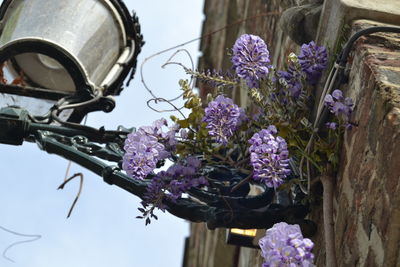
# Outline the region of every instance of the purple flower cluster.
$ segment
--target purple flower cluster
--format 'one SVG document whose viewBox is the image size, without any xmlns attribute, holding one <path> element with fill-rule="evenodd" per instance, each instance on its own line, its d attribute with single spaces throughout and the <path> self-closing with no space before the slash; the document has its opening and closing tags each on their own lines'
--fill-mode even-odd
<svg viewBox="0 0 400 267">
<path fill-rule="evenodd" d="M 141 131 L 145 134 L 150 135 L 156 137 L 159 141 L 161 143 L 165 146 L 167 151 L 173 151 L 177 143 L 177 141 L 175 137 L 176 134 L 179 130 L 179 125 L 175 124 L 173 126 L 169 127 L 167 132 L 164 132 L 163 129 L 164 125 L 166 128 L 168 125 L 167 120 L 163 118 L 157 120 L 152 123 L 152 126 L 144 126 L 139 128 L 138 132 Z"/>
<path fill-rule="evenodd" d="M 227 144 L 228 140 L 234 133 L 234 132 L 240 125 L 245 118 L 244 110 L 233 103 L 232 99 L 220 95 L 215 98 L 215 100 L 210 102 L 205 110 L 205 114 L 202 120 L 207 123 L 206 127 L 209 131 L 209 135 L 216 138 L 216 142 L 223 144 Z"/>
<path fill-rule="evenodd" d="M 332 92 L 332 94 L 327 94 L 325 97 L 324 102 L 325 106 L 327 106 L 331 113 L 335 114 L 339 119 L 344 121 L 346 123 L 346 127 L 350 126 L 349 122 L 350 118 L 353 108 L 353 102 L 351 98 L 344 98 L 343 95 L 342 91 L 337 89 Z M 326 126 L 331 129 L 336 129 L 336 124 L 332 122 L 330 122 L 326 124 Z"/>
<path fill-rule="evenodd" d="M 278 76 L 284 79 L 288 85 L 289 92 L 290 96 L 294 97 L 296 100 L 300 95 L 301 93 L 303 88 L 302 81 L 303 77 L 303 73 L 302 72 L 297 70 L 291 65 L 290 64 L 287 71 L 278 71 Z"/>
<path fill-rule="evenodd" d="M 155 169 L 158 161 L 166 158 L 170 155 L 169 151 L 172 151 L 177 142 L 175 138 L 175 135 L 178 130 L 176 126 L 171 127 L 168 132 L 164 133 L 162 130 L 162 126 L 167 126 L 167 122 L 164 118 L 156 121 L 150 126 L 141 127 L 135 132 L 128 135 L 124 146 L 125 153 L 123 159 L 122 167 L 130 177 L 138 179 L 143 179 Z"/>
<path fill-rule="evenodd" d="M 183 193 L 193 187 L 203 186 L 208 184 L 207 179 L 203 176 L 199 176 L 197 173 L 201 165 L 201 161 L 194 157 L 188 157 L 183 164 L 178 164 L 173 165 L 166 171 L 161 171 L 152 179 L 150 184 L 147 188 L 147 192 L 145 193 L 143 202 L 145 206 L 151 204 L 155 207 L 165 210 L 165 206 L 162 202 L 163 199 L 167 199 L 174 202 L 181 197 Z"/>
<path fill-rule="evenodd" d="M 316 84 L 321 75 L 322 71 L 326 70 L 327 64 L 327 49 L 323 46 L 318 46 L 312 41 L 308 44 L 302 44 L 301 49 L 298 59 L 302 70 L 306 75 L 308 82 L 312 84 Z"/>
<path fill-rule="evenodd" d="M 295 61 L 290 62 L 287 71 L 278 71 L 278 77 L 282 78 L 286 81 L 289 91 L 289 95 L 295 99 L 299 98 L 303 89 L 303 81 L 304 79 L 309 83 L 313 85 L 316 84 L 322 73 L 322 71 L 326 69 L 327 65 L 327 54 L 325 46 L 317 46 L 313 41 L 308 44 L 303 44 L 299 55 Z M 296 63 L 298 59 L 298 64 Z"/>
<path fill-rule="evenodd" d="M 290 174 L 289 163 L 289 155 L 286 142 L 282 137 L 278 136 L 275 137 L 277 130 L 275 126 L 271 125 L 266 129 L 264 129 L 257 133 L 256 132 L 249 141 L 251 145 L 249 149 L 250 155 L 250 161 L 253 168 L 253 178 L 264 182 L 267 186 L 276 188 L 282 184 L 284 179 Z"/>
<path fill-rule="evenodd" d="M 332 122 L 328 122 L 324 125 L 328 128 L 334 130 L 336 129 L 338 125 L 336 124 L 338 123 Z"/>
<path fill-rule="evenodd" d="M 243 35 L 237 39 L 233 47 L 233 54 L 231 60 L 233 64 L 233 68 L 238 76 L 246 81 L 248 87 L 253 88 L 259 88 L 259 82 L 262 78 L 266 77 L 269 71 L 269 52 L 266 44 L 260 37 L 253 35 L 247 34 Z"/>
<path fill-rule="evenodd" d="M 262 251 L 262 256 L 265 261 L 261 267 L 309 267 L 313 266 L 313 260 L 314 256 L 311 252 L 314 244 L 309 238 L 303 238 L 299 225 L 289 225 L 284 222 L 276 224 L 271 228 L 266 231 L 266 235 L 260 239 L 259 244 Z"/>
</svg>

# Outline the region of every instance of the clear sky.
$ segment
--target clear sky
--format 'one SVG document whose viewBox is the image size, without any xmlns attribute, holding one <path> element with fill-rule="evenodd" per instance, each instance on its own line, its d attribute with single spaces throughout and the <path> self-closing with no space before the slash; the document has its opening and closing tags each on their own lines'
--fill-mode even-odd
<svg viewBox="0 0 400 267">
<path fill-rule="evenodd" d="M 170 267 L 181 266 L 184 239 L 189 233 L 189 224 L 170 215 L 163 215 L 159 212 L 159 220 L 146 227 L 142 220 L 135 219 L 139 202 L 138 198 L 114 186 L 110 186 L 103 182 L 101 178 L 74 164 L 70 173 L 83 172 L 85 179 L 83 192 L 70 219 L 65 218 L 78 188 L 78 180 L 72 182 L 62 191 L 55 190 L 63 180 L 67 164 L 63 158 L 40 151 L 35 144 L 26 143 L 20 147 L 0 145 L 0 226 L 26 234 L 39 234 L 43 237 L 36 242 L 19 245 L 11 249 L 6 255 L 16 261 L 12 263 L 0 257 L 0 267 L 92 267 L 114 266 L 123 267 L 154 267 L 165 266 Z M 201 31 L 203 0 L 149 0 L 143 1 L 125 0 L 129 9 L 135 9 L 140 19 L 146 44 L 139 58 L 139 65 L 147 57 L 156 52 L 199 36 Z M 117 107 L 111 114 L 97 113 L 89 115 L 87 124 L 98 127 L 103 125 L 108 129 L 115 129 L 119 124 L 127 127 L 147 125 L 161 116 L 168 117 L 168 114 L 157 114 L 146 107 L 145 100 L 151 98 L 141 84 L 138 71 L 135 80 L 117 99 Z M 184 76 L 184 72 L 174 65 L 161 70 L 160 65 L 174 52 L 170 52 L 151 61 L 144 66 L 145 78 L 151 88 L 160 96 L 170 98 L 179 94 L 178 80 Z M 0 252 L 13 242 L 27 240 L 0 230 Z M 196 42 L 186 47 L 197 62 L 199 42 Z M 188 58 L 181 57 L 185 64 L 189 65 Z"/>
</svg>

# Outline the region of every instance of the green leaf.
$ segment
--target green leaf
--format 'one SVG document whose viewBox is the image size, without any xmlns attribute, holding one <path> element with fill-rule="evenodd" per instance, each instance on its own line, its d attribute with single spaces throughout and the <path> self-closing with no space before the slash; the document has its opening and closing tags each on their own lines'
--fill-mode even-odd
<svg viewBox="0 0 400 267">
<path fill-rule="evenodd" d="M 189 123 L 187 119 L 183 120 L 181 120 L 177 121 L 177 122 L 181 128 L 187 128 L 189 127 Z"/>
</svg>

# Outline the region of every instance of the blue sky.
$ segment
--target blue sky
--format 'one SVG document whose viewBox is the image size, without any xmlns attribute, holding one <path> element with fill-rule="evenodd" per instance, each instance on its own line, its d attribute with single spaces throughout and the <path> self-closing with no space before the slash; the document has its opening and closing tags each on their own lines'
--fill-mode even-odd
<svg viewBox="0 0 400 267">
<path fill-rule="evenodd" d="M 70 219 L 64 219 L 78 189 L 78 180 L 72 182 L 62 191 L 55 190 L 63 179 L 67 165 L 67 161 L 55 155 L 50 155 L 40 150 L 35 144 L 26 143 L 20 147 L 0 145 L 1 156 L 0 163 L 1 172 L 0 183 L 0 226 L 26 234 L 40 234 L 43 238 L 33 243 L 22 244 L 11 249 L 7 255 L 17 262 L 12 263 L 0 257 L 0 267 L 29 267 L 71 267 L 102 266 L 135 267 L 181 266 L 184 239 L 189 233 L 189 224 L 180 219 L 159 213 L 159 220 L 146 227 L 143 221 L 134 218 L 138 215 L 138 198 L 114 186 L 110 186 L 103 182 L 101 178 L 74 164 L 71 169 L 71 173 L 82 172 L 85 178 L 83 192 Z M 159 51 L 197 37 L 201 31 L 203 0 L 156 0 L 138 1 L 128 0 L 124 1 L 130 9 L 135 9 L 140 19 L 146 44 L 139 58 L 139 64 L 147 57 Z M 89 115 L 87 124 L 96 127 L 104 126 L 108 129 L 115 129 L 119 124 L 127 127 L 147 125 L 161 116 L 168 117 L 168 114 L 159 114 L 148 109 L 145 103 L 150 97 L 143 87 L 138 72 L 136 78 L 117 99 L 117 106 L 111 114 L 95 113 Z M 179 94 L 178 80 L 185 77 L 184 72 L 177 67 L 171 66 L 164 69 L 160 67 L 173 52 L 170 52 L 150 61 L 144 67 L 145 78 L 152 90 L 162 97 L 170 98 Z M 0 230 L 0 252 L 11 243 L 25 239 Z M 185 46 L 197 62 L 199 42 Z M 188 59 L 182 56 L 177 59 L 189 65 Z"/>
</svg>

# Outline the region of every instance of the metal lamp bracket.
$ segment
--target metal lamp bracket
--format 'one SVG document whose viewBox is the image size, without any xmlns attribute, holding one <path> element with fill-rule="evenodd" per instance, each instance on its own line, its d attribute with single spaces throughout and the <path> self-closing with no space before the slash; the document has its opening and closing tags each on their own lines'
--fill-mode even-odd
<svg viewBox="0 0 400 267">
<path fill-rule="evenodd" d="M 97 129 L 82 125 L 78 128 L 37 123 L 33 122 L 26 111 L 15 107 L 0 109 L 0 126 L 2 130 L 0 137 L 0 142 L 15 145 L 21 145 L 23 141 L 36 142 L 41 149 L 49 153 L 56 154 L 74 162 L 102 177 L 109 184 L 115 185 L 137 196 L 142 199 L 150 182 L 149 179 L 140 180 L 129 177 L 119 168 L 124 153 L 123 148 L 124 140 L 133 129 L 128 129 L 121 126 L 115 131 L 107 131 L 103 128 Z M 165 199 L 164 203 L 167 207 L 167 211 L 176 216 L 194 222 L 206 222 L 210 229 L 221 227 L 249 229 L 261 229 L 270 228 L 273 224 L 283 221 L 300 224 L 303 232 L 308 237 L 315 232 L 316 225 L 312 222 L 304 219 L 308 212 L 308 207 L 301 205 L 292 205 L 284 206 L 271 203 L 273 191 L 267 191 L 263 194 L 255 197 L 251 196 L 242 197 L 238 196 L 223 196 L 209 192 L 194 189 L 187 192 L 191 197 L 178 199 L 175 203 Z M 109 165 L 104 160 L 115 163 Z"/>
</svg>

